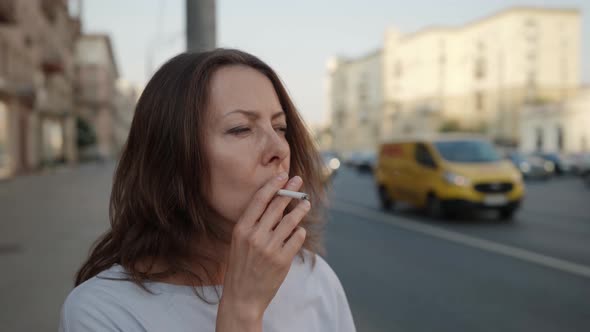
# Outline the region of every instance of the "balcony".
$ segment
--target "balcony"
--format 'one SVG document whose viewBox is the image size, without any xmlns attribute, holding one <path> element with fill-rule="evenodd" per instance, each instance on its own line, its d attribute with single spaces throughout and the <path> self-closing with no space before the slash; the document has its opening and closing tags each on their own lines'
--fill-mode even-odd
<svg viewBox="0 0 590 332">
<path fill-rule="evenodd" d="M 1 0 L 0 3 L 0 24 L 15 24 L 17 21 L 16 8 L 17 10 L 17 0 Z"/>
<path fill-rule="evenodd" d="M 44 73 L 48 75 L 59 73 L 64 73 L 65 68 L 63 59 L 61 57 L 57 52 L 51 52 L 43 56 L 41 63 L 41 67 Z"/>
<path fill-rule="evenodd" d="M 13 96 L 19 99 L 23 103 L 31 107 L 34 103 L 36 98 L 36 91 L 34 86 L 32 82 L 16 82 L 12 80 L 8 80 L 4 77 L 0 76 L 0 96 L 4 95 Z"/>
</svg>

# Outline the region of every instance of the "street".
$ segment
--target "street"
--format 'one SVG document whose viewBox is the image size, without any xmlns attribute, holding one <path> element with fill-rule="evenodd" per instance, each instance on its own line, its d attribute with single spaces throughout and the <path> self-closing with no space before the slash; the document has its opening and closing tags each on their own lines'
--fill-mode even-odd
<svg viewBox="0 0 590 332">
<path fill-rule="evenodd" d="M 327 233 L 328 261 L 339 276 L 346 290 L 359 331 L 586 331 L 590 329 L 590 209 L 590 192 L 577 178 L 563 179 L 529 184 L 525 204 L 512 223 L 503 223 L 486 214 L 478 218 L 453 221 L 432 221 L 411 209 L 402 207 L 387 213 L 380 212 L 371 176 L 344 169 L 334 178 L 331 217 Z"/>
<path fill-rule="evenodd" d="M 347 293 L 358 331 L 590 331 L 590 200 L 590 190 L 577 178 L 562 178 L 528 184 L 525 204 L 511 223 L 498 222 L 491 214 L 450 221 L 434 221 L 407 207 L 401 206 L 390 212 L 379 211 L 371 175 L 344 168 L 334 178 L 326 237 L 327 260 L 338 275 Z M 108 225 L 108 200 L 114 164 L 86 165 L 45 174 L 23 177 L 0 183 L 0 302 L 0 321 L 5 331 L 56 331 L 60 306 L 73 285 L 73 275 L 86 255 L 91 244 Z"/>
</svg>

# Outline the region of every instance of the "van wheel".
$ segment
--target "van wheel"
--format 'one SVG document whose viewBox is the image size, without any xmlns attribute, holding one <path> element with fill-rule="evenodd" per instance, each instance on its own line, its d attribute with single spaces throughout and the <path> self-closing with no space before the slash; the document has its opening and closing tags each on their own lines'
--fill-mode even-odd
<svg viewBox="0 0 590 332">
<path fill-rule="evenodd" d="M 426 210 L 428 216 L 433 219 L 445 219 L 449 217 L 448 213 L 447 212 L 443 207 L 441 201 L 433 194 L 429 194 L 427 201 Z"/>
<path fill-rule="evenodd" d="M 516 211 L 516 209 L 512 208 L 508 208 L 504 209 L 501 209 L 499 212 L 499 217 L 501 221 L 503 221 L 507 222 L 512 221 L 513 218 Z"/>
<path fill-rule="evenodd" d="M 380 204 L 381 209 L 385 210 L 389 210 L 393 208 L 394 204 L 393 200 L 392 200 L 384 186 L 379 186 L 378 189 L 378 193 Z"/>
</svg>

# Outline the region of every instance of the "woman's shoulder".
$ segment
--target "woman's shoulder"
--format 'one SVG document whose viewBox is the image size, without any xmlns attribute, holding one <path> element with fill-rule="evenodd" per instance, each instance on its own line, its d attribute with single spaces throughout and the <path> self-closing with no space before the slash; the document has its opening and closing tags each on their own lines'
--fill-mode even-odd
<svg viewBox="0 0 590 332">
<path fill-rule="evenodd" d="M 139 325 L 131 311 L 137 304 L 142 302 L 149 293 L 145 292 L 141 287 L 126 279 L 126 274 L 121 266 L 115 265 L 96 276 L 75 287 L 69 294 L 64 302 L 61 312 L 61 331 L 67 331 L 74 330 L 81 325 L 95 323 L 101 325 L 95 326 L 98 330 L 105 329 L 109 326 L 103 325 L 113 321 L 126 322 L 130 330 Z"/>
<path fill-rule="evenodd" d="M 305 250 L 303 254 L 303 259 L 296 257 L 286 278 L 277 295 L 267 310 L 269 317 L 274 315 L 282 317 L 298 317 L 295 321 L 288 323 L 297 326 L 299 320 L 309 321 L 309 325 L 320 326 L 319 330 L 326 331 L 354 331 L 354 324 L 344 289 L 337 275 L 324 258 L 317 254 Z"/>
<path fill-rule="evenodd" d="M 301 255 L 296 256 L 291 267 L 301 271 L 298 272 L 308 274 L 311 277 L 323 281 L 333 281 L 336 279 L 338 279 L 334 271 L 324 258 L 320 255 L 311 251 L 304 249 Z"/>
<path fill-rule="evenodd" d="M 301 256 L 296 257 L 292 265 L 291 270 L 287 278 L 288 283 L 292 285 L 293 289 L 300 289 L 302 284 L 308 289 L 314 289 L 333 296 L 338 293 L 342 293 L 343 289 L 340 280 L 332 268 L 324 258 L 320 255 L 304 249 Z"/>
<path fill-rule="evenodd" d="M 131 294 L 141 294 L 139 286 L 128 280 L 123 268 L 119 265 L 115 265 L 110 268 L 102 272 L 79 285 L 72 290 L 66 299 L 66 304 L 83 304 L 88 301 L 99 302 L 103 302 L 107 303 L 113 301 L 119 301 L 120 298 L 127 297 Z"/>
</svg>

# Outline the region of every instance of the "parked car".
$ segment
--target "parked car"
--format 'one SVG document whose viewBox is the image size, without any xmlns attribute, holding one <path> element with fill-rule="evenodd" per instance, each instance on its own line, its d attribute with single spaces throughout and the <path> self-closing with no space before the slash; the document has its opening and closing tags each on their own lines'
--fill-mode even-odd
<svg viewBox="0 0 590 332">
<path fill-rule="evenodd" d="M 554 173 L 557 175 L 563 175 L 571 173 L 572 169 L 572 162 L 566 159 L 561 155 L 557 153 L 535 153 L 534 155 L 542 158 L 553 163 L 554 165 Z"/>
<path fill-rule="evenodd" d="M 588 170 L 581 174 L 583 180 L 590 189 L 590 170 Z"/>
<path fill-rule="evenodd" d="M 342 159 L 344 165 L 352 167 L 356 167 L 359 157 L 359 152 L 349 152 L 351 151 L 344 153 Z"/>
<path fill-rule="evenodd" d="M 518 152 L 511 152 L 507 154 L 507 157 L 521 173 L 525 179 L 547 179 L 551 177 L 554 171 L 554 164 L 540 157 L 531 155 L 526 155 L 522 153 Z"/>
<path fill-rule="evenodd" d="M 576 160 L 576 174 L 579 175 L 589 188 L 590 188 L 590 153 L 583 153 L 585 154 L 580 154 Z"/>
<path fill-rule="evenodd" d="M 358 171 L 361 172 L 370 172 L 372 173 L 375 167 L 377 158 L 376 153 L 372 151 L 364 151 L 359 154 L 359 156 L 356 165 Z"/>
<path fill-rule="evenodd" d="M 456 135 L 442 135 L 437 137 L 412 140 L 403 140 L 380 145 L 375 176 L 376 185 L 382 208 L 386 209 L 392 207 L 396 201 L 403 201 L 424 209 L 433 217 L 447 217 L 466 210 L 491 209 L 497 210 L 503 220 L 510 220 L 519 207 L 524 196 L 525 187 L 520 173 L 510 161 L 501 158 L 491 143 L 486 139 L 474 136 Z"/>
<path fill-rule="evenodd" d="M 585 173 L 586 171 L 590 170 L 590 153 L 579 153 L 572 156 L 573 163 L 572 172 L 577 175 L 581 175 Z"/>
</svg>

